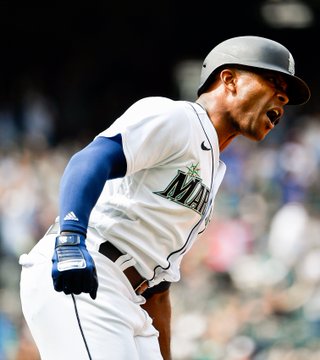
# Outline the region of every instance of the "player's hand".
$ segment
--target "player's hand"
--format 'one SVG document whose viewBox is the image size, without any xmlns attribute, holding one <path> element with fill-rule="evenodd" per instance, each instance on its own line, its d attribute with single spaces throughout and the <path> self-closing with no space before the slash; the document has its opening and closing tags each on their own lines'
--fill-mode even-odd
<svg viewBox="0 0 320 360">
<path fill-rule="evenodd" d="M 56 291 L 60 292 L 62 291 L 66 294 L 71 294 L 89 293 L 92 299 L 96 298 L 98 283 L 95 264 L 85 245 L 85 236 L 75 233 L 69 233 L 64 235 L 60 235 L 56 237 L 54 254 L 52 260 L 52 272 L 53 284 Z"/>
</svg>

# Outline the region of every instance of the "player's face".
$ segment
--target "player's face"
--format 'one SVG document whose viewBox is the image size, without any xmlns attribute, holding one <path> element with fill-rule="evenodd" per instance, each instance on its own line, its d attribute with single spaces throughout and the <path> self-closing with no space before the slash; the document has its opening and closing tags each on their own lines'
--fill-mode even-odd
<svg viewBox="0 0 320 360">
<path fill-rule="evenodd" d="M 237 70 L 237 80 L 236 107 L 237 109 L 236 124 L 241 135 L 260 142 L 275 126 L 283 115 L 284 111 L 284 105 L 288 103 L 289 99 L 286 93 L 287 85 L 283 76 L 277 72 L 267 71 L 262 71 L 253 72 L 245 70 Z"/>
</svg>

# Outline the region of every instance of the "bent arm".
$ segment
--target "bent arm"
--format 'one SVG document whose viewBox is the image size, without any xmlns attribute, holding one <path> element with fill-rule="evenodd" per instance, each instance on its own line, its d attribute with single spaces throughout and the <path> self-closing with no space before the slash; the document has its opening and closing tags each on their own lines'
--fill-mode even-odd
<svg viewBox="0 0 320 360">
<path fill-rule="evenodd" d="M 126 172 L 126 160 L 123 152 L 121 135 L 119 134 L 110 138 L 102 137 L 98 137 L 86 147 L 74 155 L 70 160 L 63 174 L 60 185 L 60 206 L 59 210 L 61 231 L 69 231 L 78 232 L 86 235 L 87 226 L 90 214 L 100 195 L 107 180 L 124 176 Z"/>
<path fill-rule="evenodd" d="M 170 340 L 171 342 L 171 312 L 170 291 L 169 289 L 170 283 L 160 283 L 153 291 L 153 288 L 147 290 L 143 295 L 146 299 L 146 303 L 141 306 L 149 313 L 147 314 L 152 318 L 154 327 L 159 331 L 159 343 L 162 356 L 164 360 L 171 360 Z"/>
</svg>

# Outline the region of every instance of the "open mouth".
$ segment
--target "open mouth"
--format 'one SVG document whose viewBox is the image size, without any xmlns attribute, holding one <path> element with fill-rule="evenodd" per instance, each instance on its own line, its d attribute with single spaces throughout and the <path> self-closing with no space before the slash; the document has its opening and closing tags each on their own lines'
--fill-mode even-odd
<svg viewBox="0 0 320 360">
<path fill-rule="evenodd" d="M 278 124 L 280 120 L 281 115 L 280 111 L 276 109 L 272 109 L 267 112 L 267 115 L 270 121 L 274 126 Z"/>
</svg>

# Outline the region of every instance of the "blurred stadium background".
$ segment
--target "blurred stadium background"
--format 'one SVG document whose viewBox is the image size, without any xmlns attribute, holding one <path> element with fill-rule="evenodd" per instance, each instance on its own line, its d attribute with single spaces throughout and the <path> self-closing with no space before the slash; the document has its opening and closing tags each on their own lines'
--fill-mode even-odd
<svg viewBox="0 0 320 360">
<path fill-rule="evenodd" d="M 18 292 L 20 269 L 17 262 L 19 255 L 27 251 L 40 238 L 56 216 L 59 179 L 71 154 L 90 141 L 95 134 L 105 128 L 132 103 L 143 96 L 158 95 L 181 99 L 194 100 L 202 60 L 215 44 L 231 36 L 250 34 L 270 37 L 285 44 L 295 56 L 297 74 L 309 82 L 313 97 L 305 107 L 289 107 L 284 120 L 268 138 L 258 145 L 238 138 L 221 156 L 229 168 L 216 202 L 215 218 L 208 231 L 187 256 L 182 266 L 183 280 L 172 288 L 173 320 L 173 360 L 313 360 L 320 359 L 320 127 L 320 81 L 318 51 L 320 24 L 320 0 L 260 0 L 227 2 L 205 1 L 191 3 L 165 0 L 157 2 L 97 2 L 85 5 L 47 4 L 43 5 L 0 3 L 0 266 L 0 360 L 39 360 L 38 355 L 22 319 Z"/>
</svg>

